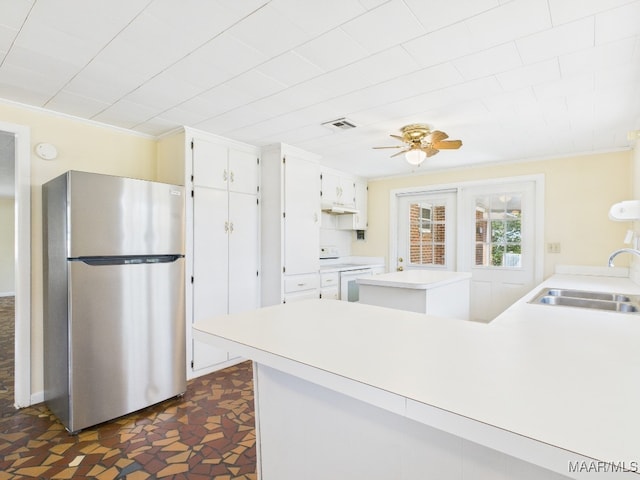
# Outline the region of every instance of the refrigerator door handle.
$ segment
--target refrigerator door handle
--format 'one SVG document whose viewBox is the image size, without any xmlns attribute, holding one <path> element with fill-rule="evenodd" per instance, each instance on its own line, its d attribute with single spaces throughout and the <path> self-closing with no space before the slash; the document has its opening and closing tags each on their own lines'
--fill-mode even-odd
<svg viewBox="0 0 640 480">
<path fill-rule="evenodd" d="M 174 262 L 180 258 L 184 258 L 184 255 L 178 254 L 172 254 L 168 255 L 159 255 L 137 256 L 121 256 L 99 257 L 84 257 L 70 258 L 69 261 L 79 261 L 92 266 L 119 265 L 149 264 L 168 263 Z"/>
</svg>

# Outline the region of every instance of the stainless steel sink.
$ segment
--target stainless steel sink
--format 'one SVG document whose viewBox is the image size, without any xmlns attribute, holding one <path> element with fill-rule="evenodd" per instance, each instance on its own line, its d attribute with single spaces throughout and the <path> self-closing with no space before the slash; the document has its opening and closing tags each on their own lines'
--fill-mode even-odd
<svg viewBox="0 0 640 480">
<path fill-rule="evenodd" d="M 629 296 L 615 293 L 587 291 L 568 289 L 558 289 L 552 288 L 547 291 L 546 295 L 562 297 L 580 298 L 602 300 L 618 302 L 627 302 L 631 301 Z"/>
<path fill-rule="evenodd" d="M 584 308 L 626 313 L 640 313 L 640 297 L 615 293 L 566 289 L 550 288 L 544 288 L 528 303 Z"/>
</svg>

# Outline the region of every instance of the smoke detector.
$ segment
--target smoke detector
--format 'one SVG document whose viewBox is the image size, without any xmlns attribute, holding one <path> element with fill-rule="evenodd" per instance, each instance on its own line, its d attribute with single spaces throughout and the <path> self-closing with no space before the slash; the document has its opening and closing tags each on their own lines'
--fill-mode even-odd
<svg viewBox="0 0 640 480">
<path fill-rule="evenodd" d="M 352 121 L 351 121 L 344 117 L 333 120 L 320 124 L 333 130 L 349 130 L 357 127 Z"/>
</svg>

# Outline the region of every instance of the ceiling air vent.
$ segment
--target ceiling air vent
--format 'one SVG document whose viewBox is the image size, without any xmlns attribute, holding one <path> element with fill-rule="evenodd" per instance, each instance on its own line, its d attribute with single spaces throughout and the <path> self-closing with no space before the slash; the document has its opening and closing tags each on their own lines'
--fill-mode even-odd
<svg viewBox="0 0 640 480">
<path fill-rule="evenodd" d="M 357 127 L 352 121 L 351 121 L 343 117 L 338 119 L 322 123 L 323 126 L 333 129 L 342 130 L 349 130 Z"/>
</svg>

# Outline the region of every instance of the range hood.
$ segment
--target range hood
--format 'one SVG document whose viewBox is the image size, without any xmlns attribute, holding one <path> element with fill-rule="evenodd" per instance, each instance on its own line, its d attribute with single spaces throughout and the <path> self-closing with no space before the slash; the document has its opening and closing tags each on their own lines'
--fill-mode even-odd
<svg viewBox="0 0 640 480">
<path fill-rule="evenodd" d="M 359 210 L 352 206 L 343 205 L 339 204 L 327 204 L 322 206 L 322 211 L 331 214 L 339 215 L 346 214 L 358 214 Z"/>
</svg>

